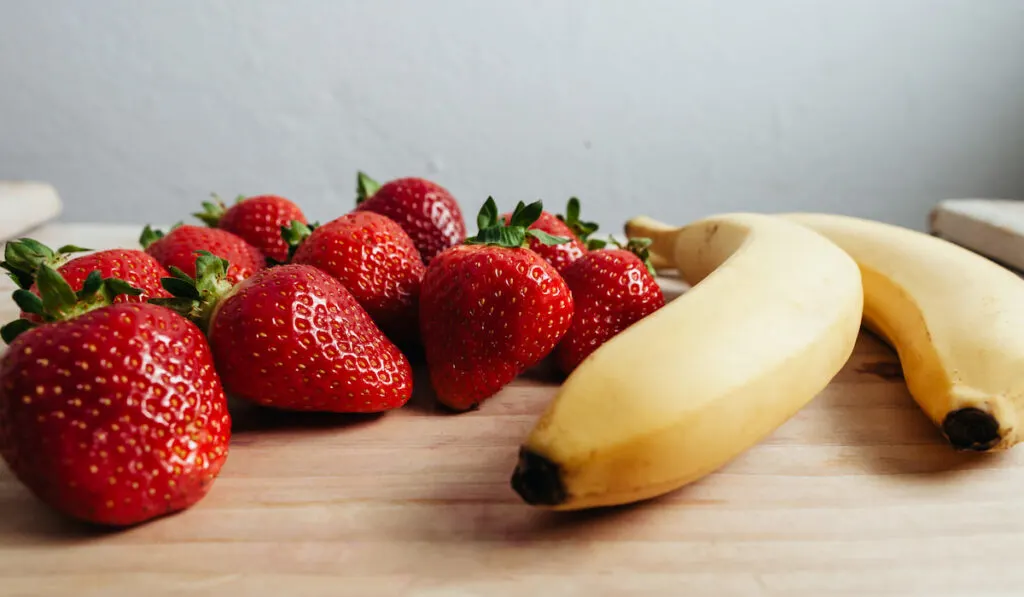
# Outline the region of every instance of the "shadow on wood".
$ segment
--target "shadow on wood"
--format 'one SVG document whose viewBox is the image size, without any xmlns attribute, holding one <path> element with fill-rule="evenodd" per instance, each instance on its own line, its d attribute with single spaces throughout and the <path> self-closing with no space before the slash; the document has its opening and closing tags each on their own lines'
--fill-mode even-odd
<svg viewBox="0 0 1024 597">
<path fill-rule="evenodd" d="M 998 466 L 998 455 L 955 451 L 937 428 L 908 393 L 897 354 L 879 337 L 864 328 L 860 341 L 862 345 L 871 345 L 871 358 L 848 363 L 846 368 L 857 374 L 855 379 L 864 380 L 864 392 L 875 397 L 890 397 L 887 402 L 826 409 L 828 417 L 837 434 L 842 434 L 851 454 L 850 458 L 858 458 L 866 472 L 889 475 L 931 475 L 944 478 L 959 471 L 980 467 Z M 901 391 L 881 393 L 870 383 L 872 379 L 898 387 Z"/>
<path fill-rule="evenodd" d="M 375 413 L 369 414 L 347 413 L 309 412 L 281 410 L 262 406 L 229 396 L 229 408 L 232 418 L 232 444 L 244 445 L 246 441 L 244 436 L 249 432 L 271 433 L 275 431 L 289 431 L 298 429 L 309 430 L 334 430 L 373 423 L 384 417 L 388 413 Z"/>
</svg>

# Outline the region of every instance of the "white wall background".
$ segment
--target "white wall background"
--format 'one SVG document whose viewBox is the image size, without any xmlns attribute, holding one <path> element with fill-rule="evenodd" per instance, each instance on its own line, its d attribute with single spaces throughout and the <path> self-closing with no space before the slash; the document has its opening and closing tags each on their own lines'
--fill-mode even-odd
<svg viewBox="0 0 1024 597">
<path fill-rule="evenodd" d="M 56 184 L 67 203 L 65 221 L 171 222 L 185 216 L 213 191 L 226 195 L 277 192 L 295 199 L 316 219 L 329 219 L 350 209 L 357 167 L 383 178 L 425 174 L 451 188 L 471 216 L 489 193 L 506 205 L 539 197 L 559 208 L 571 193 L 584 199 L 586 214 L 617 230 L 625 218 L 641 212 L 680 222 L 719 210 L 823 210 L 862 215 L 921 228 L 934 201 L 953 196 L 1024 197 L 1024 0 L 581 0 L 577 1 L 185 0 L 155 2 L 129 0 L 0 0 L 0 178 L 42 179 Z"/>
</svg>

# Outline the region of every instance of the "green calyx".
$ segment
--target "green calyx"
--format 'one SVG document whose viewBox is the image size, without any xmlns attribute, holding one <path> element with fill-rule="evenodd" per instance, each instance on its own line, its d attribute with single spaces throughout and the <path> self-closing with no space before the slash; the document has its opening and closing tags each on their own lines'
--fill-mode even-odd
<svg viewBox="0 0 1024 597">
<path fill-rule="evenodd" d="M 465 244 L 490 245 L 511 248 L 528 247 L 528 239 L 532 237 L 549 246 L 570 242 L 570 238 L 551 235 L 545 231 L 528 228 L 540 217 L 543 210 L 543 202 L 539 200 L 528 205 L 520 201 L 511 215 L 507 225 L 499 216 L 497 205 L 492 197 L 488 197 L 477 217 L 478 231 L 476 235 L 466 239 Z"/>
<path fill-rule="evenodd" d="M 226 212 L 228 208 L 226 204 L 216 193 L 211 193 L 212 201 L 202 201 L 203 211 L 190 214 L 197 218 L 209 227 L 214 228 L 218 227 L 220 221 Z M 236 197 L 235 204 L 238 204 L 247 197 L 240 195 Z"/>
<path fill-rule="evenodd" d="M 148 302 L 169 308 L 196 323 L 202 330 L 207 330 L 217 305 L 230 294 L 234 286 L 227 278 L 228 261 L 207 251 L 197 251 L 196 268 L 196 276 L 193 278 L 175 266 L 168 268 L 173 277 L 161 278 L 161 285 L 173 296 L 169 298 L 150 298 Z"/>
<path fill-rule="evenodd" d="M 8 276 L 22 289 L 29 289 L 35 281 L 36 274 L 40 266 L 44 264 L 55 269 L 65 262 L 71 253 L 82 252 L 92 250 L 72 245 L 65 245 L 55 251 L 43 244 L 31 238 L 23 238 L 16 241 L 12 241 L 6 244 L 4 252 L 4 260 L 0 263 L 0 267 L 8 272 Z"/>
<path fill-rule="evenodd" d="M 288 257 L 286 262 L 279 262 L 271 258 L 267 257 L 268 266 L 282 265 L 291 261 L 298 248 L 312 233 L 320 224 L 316 222 L 305 224 L 297 220 L 292 220 L 288 226 L 281 226 L 281 234 L 282 238 L 288 246 Z"/>
<path fill-rule="evenodd" d="M 372 197 L 379 189 L 381 185 L 376 181 L 360 170 L 357 174 L 357 187 L 356 185 L 357 198 L 356 205 L 360 204 Z"/>
<path fill-rule="evenodd" d="M 589 237 L 599 229 L 599 223 L 583 221 L 580 218 L 581 204 L 577 197 L 571 197 L 567 203 L 565 215 L 557 214 L 556 217 L 568 226 L 575 236 L 584 243 L 588 242 Z"/>
<path fill-rule="evenodd" d="M 624 245 L 613 237 L 609 237 L 608 240 L 594 238 L 587 241 L 587 250 L 597 250 L 605 248 L 610 244 L 616 247 L 630 252 L 637 256 L 644 264 L 649 273 L 653 276 L 657 276 L 656 271 L 651 262 L 649 248 L 652 243 L 652 239 L 643 237 L 630 238 L 626 244 Z"/>
<path fill-rule="evenodd" d="M 147 249 L 156 242 L 165 237 L 166 234 L 162 231 L 158 229 L 154 229 L 149 225 L 147 224 L 140 235 L 139 242 L 143 249 Z M 183 225 L 183 222 L 178 222 L 169 229 L 172 231 Z"/>
<path fill-rule="evenodd" d="M 39 266 L 35 277 L 35 281 L 39 294 L 37 295 L 23 288 L 16 289 L 11 297 L 24 313 L 35 315 L 44 323 L 69 320 L 93 310 L 112 304 L 117 296 L 122 295 L 137 296 L 141 294 L 141 290 L 118 278 L 103 278 L 98 270 L 92 271 L 85 280 L 81 289 L 76 292 L 56 269 L 45 263 Z M 26 319 L 17 319 L 0 328 L 0 336 L 6 343 L 10 343 L 20 334 L 40 324 Z"/>
</svg>

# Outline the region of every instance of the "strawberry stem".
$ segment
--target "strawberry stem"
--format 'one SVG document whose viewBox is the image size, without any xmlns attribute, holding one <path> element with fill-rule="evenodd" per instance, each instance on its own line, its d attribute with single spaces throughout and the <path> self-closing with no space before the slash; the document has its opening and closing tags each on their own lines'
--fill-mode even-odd
<svg viewBox="0 0 1024 597">
<path fill-rule="evenodd" d="M 231 293 L 234 286 L 227 278 L 228 261 L 214 255 L 208 251 L 196 251 L 199 255 L 196 260 L 196 275 L 195 279 L 173 265 L 169 270 L 173 277 L 161 278 L 161 285 L 173 296 L 169 298 L 150 298 L 148 302 L 169 308 L 194 322 L 206 331 L 218 304 Z"/>
<path fill-rule="evenodd" d="M 316 222 L 305 224 L 297 220 L 292 220 L 289 226 L 281 226 L 281 232 L 282 238 L 288 246 L 288 257 L 287 262 L 290 262 L 300 245 L 307 240 L 312 233 L 320 224 Z M 268 265 L 281 265 L 282 263 L 272 260 L 268 258 Z"/>
<path fill-rule="evenodd" d="M 579 199 L 575 197 L 571 197 L 567 203 L 565 215 L 557 214 L 556 217 L 570 228 L 575 236 L 580 240 L 586 243 L 591 235 L 599 229 L 598 223 L 594 222 L 589 222 L 580 220 L 581 205 Z"/>
<path fill-rule="evenodd" d="M 90 249 L 69 245 L 62 246 L 56 251 L 41 243 L 31 238 L 24 238 L 7 243 L 4 252 L 4 261 L 0 262 L 0 268 L 7 270 L 9 276 L 19 288 L 29 289 L 35 281 L 35 276 L 41 264 L 46 264 L 53 268 L 57 268 L 67 260 L 69 254 L 78 252 L 91 251 Z"/>
<path fill-rule="evenodd" d="M 227 211 L 227 207 L 225 203 L 216 193 L 211 193 L 212 201 L 202 201 L 203 211 L 190 214 L 203 222 L 209 227 L 214 228 L 218 227 L 220 220 Z M 243 197 L 239 196 L 236 203 L 241 201 Z"/>
<path fill-rule="evenodd" d="M 165 233 L 160 230 L 153 230 L 150 225 L 147 224 L 140 235 L 139 242 L 143 249 L 148 249 L 153 244 L 164 237 Z"/>
<path fill-rule="evenodd" d="M 56 269 L 43 262 L 39 267 L 35 279 L 39 294 L 20 288 L 14 291 L 12 298 L 23 312 L 35 315 L 45 323 L 70 320 L 90 311 L 112 304 L 118 295 L 139 296 L 143 291 L 132 286 L 126 281 L 116 278 L 103 278 L 99 270 L 93 270 L 86 278 L 80 290 L 76 292 Z M 7 344 L 20 334 L 38 325 L 38 323 L 24 319 L 17 319 L 0 328 L 0 335 Z"/>
<path fill-rule="evenodd" d="M 507 226 L 499 216 L 496 203 L 492 197 L 488 197 L 477 216 L 478 234 L 465 240 L 465 244 L 479 244 L 515 248 L 528 246 L 528 237 L 533 237 L 550 246 L 570 242 L 570 238 L 551 235 L 543 231 L 529 228 L 540 216 L 543 211 L 543 202 L 539 200 L 528 205 L 520 200 L 511 215 Z"/>
<path fill-rule="evenodd" d="M 357 205 L 362 203 L 372 197 L 379 189 L 381 185 L 362 171 L 358 171 L 357 176 L 357 202 L 356 200 Z"/>
</svg>

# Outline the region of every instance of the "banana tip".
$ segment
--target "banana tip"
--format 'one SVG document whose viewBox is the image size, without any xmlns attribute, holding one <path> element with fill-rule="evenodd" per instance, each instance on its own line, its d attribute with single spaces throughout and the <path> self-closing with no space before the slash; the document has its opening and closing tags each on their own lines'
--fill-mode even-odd
<svg viewBox="0 0 1024 597">
<path fill-rule="evenodd" d="M 629 219 L 624 223 L 623 228 L 624 233 L 629 237 L 636 235 L 638 226 L 643 226 L 652 221 L 648 216 L 640 215 Z"/>
<path fill-rule="evenodd" d="M 560 469 L 558 465 L 546 457 L 526 448 L 520 448 L 519 460 L 511 479 L 511 486 L 527 504 L 542 506 L 556 506 L 563 503 L 569 498 L 563 482 Z"/>
<path fill-rule="evenodd" d="M 998 422 L 993 415 L 980 409 L 971 407 L 959 409 L 948 414 L 943 421 L 942 428 L 950 443 L 956 450 L 977 451 L 986 451 L 998 444 L 1001 439 Z"/>
</svg>

